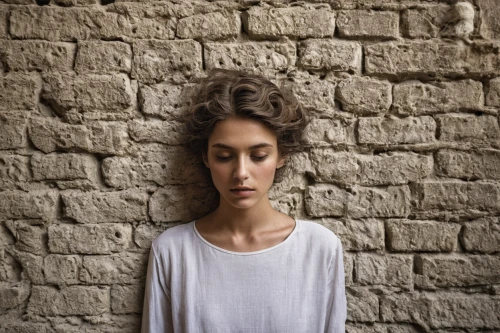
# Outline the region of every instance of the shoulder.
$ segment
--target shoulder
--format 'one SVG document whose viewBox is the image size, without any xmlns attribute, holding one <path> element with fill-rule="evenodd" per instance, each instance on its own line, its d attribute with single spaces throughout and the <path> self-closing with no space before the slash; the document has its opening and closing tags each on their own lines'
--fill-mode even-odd
<svg viewBox="0 0 500 333">
<path fill-rule="evenodd" d="M 339 247 L 341 247 L 341 241 L 335 233 L 329 229 L 322 225 L 316 222 L 305 220 L 297 220 L 300 224 L 300 232 L 302 236 L 314 242 L 310 242 L 319 246 L 330 248 L 335 251 Z"/>
<path fill-rule="evenodd" d="M 193 235 L 193 229 L 194 221 L 187 223 L 183 224 L 172 227 L 166 230 L 157 237 L 152 243 L 152 247 L 155 252 L 160 252 L 166 249 L 172 249 L 178 247 L 183 245 L 181 244 L 186 244 Z"/>
</svg>

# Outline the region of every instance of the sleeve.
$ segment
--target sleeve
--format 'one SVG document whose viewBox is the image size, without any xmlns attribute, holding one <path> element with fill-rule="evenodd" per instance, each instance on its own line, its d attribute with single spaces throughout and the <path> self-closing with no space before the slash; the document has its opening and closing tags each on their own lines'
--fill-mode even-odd
<svg viewBox="0 0 500 333">
<path fill-rule="evenodd" d="M 343 251 L 341 242 L 337 237 L 337 246 L 329 270 L 330 275 L 329 286 L 329 298 L 327 312 L 327 320 L 325 332 L 332 333 L 345 333 L 345 325 L 347 314 L 347 306 L 345 290 L 345 282 L 343 258 Z"/>
<path fill-rule="evenodd" d="M 173 333 L 172 310 L 171 306 L 170 293 L 164 282 L 164 275 L 162 267 L 158 260 L 153 246 L 150 251 L 146 283 L 143 311 L 141 333 Z"/>
</svg>

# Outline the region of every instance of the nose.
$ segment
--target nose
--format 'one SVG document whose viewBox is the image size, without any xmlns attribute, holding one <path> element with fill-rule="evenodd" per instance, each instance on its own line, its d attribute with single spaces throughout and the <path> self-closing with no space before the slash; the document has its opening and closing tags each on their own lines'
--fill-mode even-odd
<svg viewBox="0 0 500 333">
<path fill-rule="evenodd" d="M 234 178 L 239 180 L 241 181 L 247 179 L 248 179 L 248 167 L 244 158 L 239 158 L 235 166 L 234 173 Z"/>
</svg>

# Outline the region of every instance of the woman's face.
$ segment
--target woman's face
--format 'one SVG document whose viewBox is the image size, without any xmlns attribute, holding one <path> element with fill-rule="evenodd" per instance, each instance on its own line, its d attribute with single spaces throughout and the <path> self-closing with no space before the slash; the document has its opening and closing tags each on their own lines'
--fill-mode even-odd
<svg viewBox="0 0 500 333">
<path fill-rule="evenodd" d="M 278 154 L 277 139 L 273 132 L 260 122 L 247 118 L 231 117 L 216 124 L 208 142 L 208 153 L 203 157 L 205 165 L 210 169 L 212 180 L 220 195 L 221 203 L 225 202 L 233 207 L 241 209 L 247 209 L 255 206 L 263 200 L 268 200 L 267 194 L 273 182 L 276 169 L 284 165 L 284 159 Z"/>
</svg>

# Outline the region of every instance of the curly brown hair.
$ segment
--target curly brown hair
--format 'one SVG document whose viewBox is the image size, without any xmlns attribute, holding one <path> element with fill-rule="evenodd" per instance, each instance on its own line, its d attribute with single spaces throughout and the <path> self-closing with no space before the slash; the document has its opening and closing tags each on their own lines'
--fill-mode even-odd
<svg viewBox="0 0 500 333">
<path fill-rule="evenodd" d="M 199 154 L 206 153 L 208 148 L 208 140 L 217 122 L 235 116 L 249 118 L 259 121 L 273 131 L 277 138 L 278 150 L 282 156 L 287 156 L 295 152 L 300 151 L 302 147 L 301 142 L 302 134 L 306 124 L 306 117 L 300 105 L 293 94 L 278 88 L 274 83 L 259 75 L 236 71 L 219 69 L 209 73 L 208 77 L 202 80 L 199 91 L 187 116 L 186 129 L 190 147 L 194 153 Z"/>
</svg>

